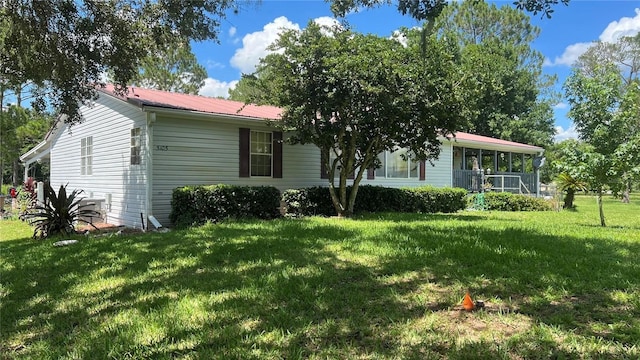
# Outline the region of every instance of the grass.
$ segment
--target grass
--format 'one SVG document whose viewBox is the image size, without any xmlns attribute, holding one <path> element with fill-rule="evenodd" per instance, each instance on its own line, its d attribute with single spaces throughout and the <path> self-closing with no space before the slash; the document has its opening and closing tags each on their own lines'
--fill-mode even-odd
<svg viewBox="0 0 640 360">
<path fill-rule="evenodd" d="M 569 358 L 635 359 L 640 358 L 640 201 L 625 205 L 609 199 L 604 208 L 610 228 L 600 228 L 594 198 L 577 198 L 578 211 L 536 213 L 469 212 L 447 215 L 368 215 L 354 220 L 316 219 L 265 221 L 240 221 L 160 234 L 79 237 L 80 244 L 61 248 L 51 246 L 54 240 L 31 241 L 31 230 L 19 221 L 0 221 L 0 358 L 93 358 L 275 359 L 284 358 L 530 359 Z M 486 302 L 486 309 L 468 313 L 459 308 L 465 291 Z"/>
</svg>

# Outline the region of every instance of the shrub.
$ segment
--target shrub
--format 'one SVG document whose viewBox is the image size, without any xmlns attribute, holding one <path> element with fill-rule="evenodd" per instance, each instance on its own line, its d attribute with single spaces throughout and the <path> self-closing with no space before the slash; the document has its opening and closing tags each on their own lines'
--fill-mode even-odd
<svg viewBox="0 0 640 360">
<path fill-rule="evenodd" d="M 331 200 L 329 191 L 327 187 L 309 187 L 311 188 L 295 189 L 289 189 L 284 192 L 282 198 L 286 208 L 286 215 L 291 217 L 310 216 L 318 215 L 323 216 L 331 216 L 336 214 L 334 207 Z"/>
<path fill-rule="evenodd" d="M 423 187 L 417 188 L 391 188 L 379 186 L 363 185 L 359 187 L 354 208 L 354 213 L 371 212 L 421 212 L 426 213 L 445 212 L 449 213 L 464 209 L 466 204 L 465 198 L 467 193 L 465 189 Z M 284 191 L 283 200 L 287 209 L 287 216 L 311 216 L 315 215 L 330 216 L 336 213 L 330 198 L 329 189 L 325 186 Z M 352 187 L 348 187 L 346 192 L 350 193 Z"/>
<path fill-rule="evenodd" d="M 19 208 L 19 214 L 24 215 L 28 209 L 32 209 L 36 206 L 37 196 L 36 189 L 37 183 L 33 177 L 29 177 L 23 184 L 20 190 L 17 195 L 18 204 Z"/>
<path fill-rule="evenodd" d="M 67 196 L 66 190 L 66 186 L 61 185 L 57 195 L 49 183 L 44 183 L 45 200 L 45 204 L 38 204 L 28 209 L 20 217 L 34 227 L 33 238 L 45 238 L 56 235 L 68 235 L 74 233 L 75 229 L 74 225 L 83 218 L 99 216 L 99 213 L 94 210 L 92 205 L 88 205 L 78 206 L 82 199 L 79 195 L 84 192 L 81 190 L 75 190 Z"/>
<path fill-rule="evenodd" d="M 514 194 L 506 192 L 486 192 L 484 195 L 484 206 L 486 210 L 507 211 L 547 211 L 552 210 L 552 204 L 543 199 L 521 194 Z M 472 203 L 477 195 L 473 195 L 471 199 Z"/>
<path fill-rule="evenodd" d="M 416 212 L 427 213 L 451 213 L 459 211 L 466 207 L 466 200 L 467 192 L 465 189 L 457 188 L 436 188 L 429 186 L 405 189 L 409 191 L 415 199 L 413 201 L 417 207 Z"/>
<path fill-rule="evenodd" d="M 188 186 L 174 189 L 172 196 L 170 220 L 175 226 L 180 227 L 202 224 L 208 221 L 217 222 L 232 218 L 249 218 L 272 219 L 280 216 L 280 193 L 277 188 L 269 186 L 260 186 L 254 187 L 219 184 L 207 186 Z"/>
</svg>

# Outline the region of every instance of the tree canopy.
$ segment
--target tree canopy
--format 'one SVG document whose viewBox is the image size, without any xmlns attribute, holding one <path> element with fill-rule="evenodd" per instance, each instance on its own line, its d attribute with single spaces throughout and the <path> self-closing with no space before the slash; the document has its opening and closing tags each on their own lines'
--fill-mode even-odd
<svg viewBox="0 0 640 360">
<path fill-rule="evenodd" d="M 237 0 L 154 0 L 148 1 L 126 0 L 85 0 L 81 1 L 53 0 L 26 1 L 20 0 L 7 0 L 0 3 L 0 19 L 4 31 L 0 31 L 0 41 L 3 50 L 0 54 L 1 80 L 10 84 L 22 84 L 31 82 L 48 88 L 51 104 L 59 111 L 68 115 L 68 122 L 80 121 L 78 110 L 82 103 L 96 96 L 96 88 L 106 71 L 112 70 L 117 88 L 124 88 L 138 73 L 141 60 L 149 53 L 149 49 L 161 48 L 174 37 L 197 41 L 217 38 L 219 25 L 228 10 L 238 10 Z"/>
<path fill-rule="evenodd" d="M 607 187 L 617 193 L 623 192 L 627 201 L 632 180 L 640 178 L 640 80 L 638 76 L 637 60 L 640 56 L 640 36 L 624 38 L 611 45 L 598 43 L 581 56 L 564 86 L 567 98 L 571 108 L 568 115 L 573 121 L 580 138 L 590 145 L 592 150 L 584 154 L 573 166 L 577 169 L 581 169 L 581 176 L 598 193 L 601 225 L 606 226 L 602 204 L 602 194 Z"/>
<path fill-rule="evenodd" d="M 32 109 L 26 109 L 18 105 L 11 105 L 4 108 L 0 113 L 0 173 L 2 177 L 0 185 L 10 178 L 10 182 L 15 186 L 21 181 L 21 168 L 19 159 L 20 155 L 27 151 L 39 142 L 49 129 L 53 122 L 53 117 L 47 114 L 36 111 Z"/>
<path fill-rule="evenodd" d="M 481 135 L 541 146 L 551 145 L 555 131 L 552 105 L 559 100 L 551 88 L 557 79 L 542 75 L 543 54 L 531 48 L 531 43 L 539 36 L 539 29 L 531 24 L 528 16 L 521 11 L 507 6 L 498 7 L 494 4 L 488 4 L 482 1 L 452 2 L 435 20 L 432 29 L 438 36 L 445 38 L 455 38 L 462 50 L 462 66 L 465 76 L 466 101 L 473 110 L 468 122 L 461 130 Z M 413 30 L 414 35 L 409 38 L 419 41 L 420 30 Z"/>
<path fill-rule="evenodd" d="M 416 20 L 426 20 L 435 19 L 440 13 L 450 2 L 449 0 L 397 0 L 397 10 L 404 15 L 408 14 Z M 331 9 L 336 16 L 342 17 L 351 12 L 356 11 L 360 8 L 365 7 L 365 8 L 395 3 L 391 0 L 325 0 L 331 2 Z M 515 0 L 513 3 L 517 9 L 531 12 L 535 15 L 539 13 L 550 18 L 554 11 L 553 7 L 560 3 L 567 5 L 571 0 Z M 478 2 L 483 0 L 474 0 Z"/>
<path fill-rule="evenodd" d="M 464 90 L 464 101 L 469 111 L 465 115 L 467 120 L 459 126 L 459 130 L 486 136 L 546 147 L 551 145 L 555 134 L 553 105 L 558 102 L 559 96 L 553 89 L 556 79 L 542 74 L 543 55 L 530 47 L 538 35 L 540 29 L 530 24 L 529 17 L 521 11 L 505 6 L 500 8 L 482 1 L 467 1 L 448 5 L 432 23 L 426 24 L 423 29 L 401 29 L 396 35 L 414 49 L 422 47 L 428 32 L 442 41 L 449 42 L 460 48 L 459 59 L 460 71 L 454 74 L 457 78 L 448 81 L 460 81 Z M 269 67 L 262 67 L 258 73 L 244 75 L 235 88 L 230 91 L 230 98 L 241 101 L 258 100 L 265 103 L 276 104 L 273 85 L 268 82 L 264 73 Z M 422 54 L 428 54 L 423 47 Z"/>
<path fill-rule="evenodd" d="M 339 27 L 327 28 L 310 22 L 304 31 L 287 30 L 271 48 L 275 51 L 260 62 L 258 72 L 262 75 L 255 80 L 266 82 L 271 89 L 273 102 L 283 108 L 282 120 L 274 124 L 291 131 L 289 141 L 294 144 L 314 144 L 319 147 L 328 173 L 330 193 L 338 215 L 348 216 L 352 213 L 359 183 L 366 171 L 380 165 L 377 155 L 386 150 L 393 151 L 405 147 L 414 160 L 436 159 L 440 151 L 439 135 L 446 135 L 456 131 L 464 118 L 465 110 L 461 95 L 457 48 L 456 44 L 430 37 L 426 40 L 427 51 L 423 54 L 418 46 L 405 47 L 395 40 L 360 34 Z M 347 194 L 347 179 L 352 173 L 354 177 L 352 191 Z"/>
<path fill-rule="evenodd" d="M 183 39 L 176 39 L 175 41 L 165 44 L 164 47 L 153 51 L 142 59 L 140 68 L 140 72 L 133 80 L 132 84 L 141 87 L 166 91 L 191 94 L 197 94 L 202 87 L 207 76 L 206 68 L 199 64 L 191 49 L 189 42 Z"/>
</svg>

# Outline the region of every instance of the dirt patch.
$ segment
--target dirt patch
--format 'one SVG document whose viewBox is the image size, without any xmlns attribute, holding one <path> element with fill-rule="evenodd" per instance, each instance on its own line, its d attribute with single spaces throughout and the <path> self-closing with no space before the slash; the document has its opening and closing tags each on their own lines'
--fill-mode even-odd
<svg viewBox="0 0 640 360">
<path fill-rule="evenodd" d="M 437 327 L 442 330 L 451 334 L 455 334 L 459 341 L 478 341 L 482 339 L 505 339 L 514 335 L 525 332 L 531 327 L 532 323 L 530 318 L 519 313 L 518 309 L 503 305 L 490 303 L 485 303 L 484 308 L 478 308 L 470 312 L 464 310 L 461 306 L 457 306 L 451 309 L 438 311 L 436 313 L 442 321 Z"/>
<path fill-rule="evenodd" d="M 140 233 L 143 231 L 139 229 L 129 228 L 124 226 L 120 226 L 106 223 L 95 223 L 93 224 L 88 224 L 78 227 L 77 231 L 80 233 L 84 233 L 88 232 L 93 235 L 100 234 L 118 233 L 125 234 L 131 234 Z"/>
</svg>

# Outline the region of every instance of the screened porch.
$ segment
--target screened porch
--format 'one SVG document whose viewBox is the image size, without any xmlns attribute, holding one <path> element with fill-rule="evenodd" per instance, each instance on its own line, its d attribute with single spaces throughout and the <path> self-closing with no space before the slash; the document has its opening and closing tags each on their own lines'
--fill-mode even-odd
<svg viewBox="0 0 640 360">
<path fill-rule="evenodd" d="M 534 165 L 535 154 L 529 153 L 522 153 L 453 146 L 453 161 L 452 182 L 454 187 L 464 188 L 471 192 L 491 191 L 527 194 L 536 194 L 538 185 Z"/>
</svg>

